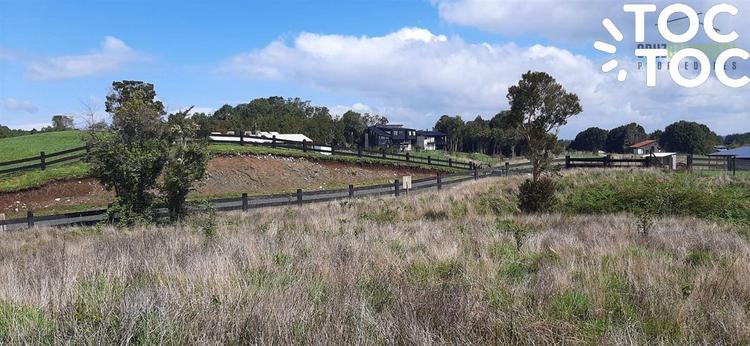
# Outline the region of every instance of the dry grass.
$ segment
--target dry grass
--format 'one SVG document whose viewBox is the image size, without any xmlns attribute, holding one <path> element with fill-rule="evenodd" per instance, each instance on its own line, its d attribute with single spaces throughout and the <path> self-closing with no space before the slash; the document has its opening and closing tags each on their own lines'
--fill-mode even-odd
<svg viewBox="0 0 750 346">
<path fill-rule="evenodd" d="M 750 243 L 728 226 L 691 219 L 662 218 L 656 221 L 647 236 L 639 233 L 637 219 L 626 215 L 579 216 L 503 214 L 513 208 L 510 201 L 497 197 L 499 191 L 512 192 L 519 178 L 471 182 L 444 193 L 431 192 L 394 199 L 364 199 L 301 207 L 221 215 L 217 235 L 208 238 L 197 220 L 184 226 L 120 231 L 108 228 L 4 234 L 0 247 L 0 343 L 145 344 L 413 344 L 746 344 L 750 342 Z"/>
</svg>

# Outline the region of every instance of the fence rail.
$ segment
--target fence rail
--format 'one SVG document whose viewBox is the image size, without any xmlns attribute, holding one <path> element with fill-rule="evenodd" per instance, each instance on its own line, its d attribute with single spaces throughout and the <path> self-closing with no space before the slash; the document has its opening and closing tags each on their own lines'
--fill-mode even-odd
<svg viewBox="0 0 750 346">
<path fill-rule="evenodd" d="M 71 162 L 80 160 L 86 156 L 87 146 L 83 146 L 51 153 L 40 152 L 39 156 L 26 158 L 3 162 L 0 162 L 0 175 L 38 169 L 43 171 L 49 166 L 67 162 Z"/>
<path fill-rule="evenodd" d="M 421 155 L 413 155 L 408 152 L 404 153 L 395 153 L 389 152 L 382 148 L 378 151 L 370 150 L 360 147 L 355 150 L 324 145 L 316 145 L 312 143 L 304 141 L 301 142 L 281 139 L 252 136 L 242 134 L 238 135 L 213 134 L 208 137 L 212 143 L 242 145 L 252 145 L 276 148 L 281 148 L 299 150 L 306 152 L 316 152 L 324 154 L 376 159 L 396 161 L 421 164 L 438 167 L 442 167 L 472 170 L 476 168 L 482 168 L 482 165 L 471 162 L 467 162 L 458 160 L 434 158 L 429 155 L 425 156 Z"/>
<path fill-rule="evenodd" d="M 208 202 L 216 211 L 246 211 L 252 209 L 283 206 L 290 206 L 324 202 L 358 197 L 391 195 L 397 197 L 405 193 L 434 188 L 438 189 L 468 181 L 481 179 L 494 176 L 504 176 L 526 172 L 530 168 L 528 164 L 515 164 L 497 168 L 478 169 L 450 174 L 438 174 L 434 176 L 412 180 L 412 189 L 408 191 L 403 190 L 402 182 L 398 179 L 391 183 L 367 186 L 358 186 L 350 185 L 346 188 L 326 190 L 306 191 L 299 189 L 292 193 L 286 193 L 252 196 L 244 193 L 234 197 L 208 200 Z M 26 217 L 4 220 L 0 220 L 0 230 L 14 231 L 32 228 L 41 226 L 52 227 L 82 225 L 90 225 L 104 222 L 109 223 L 117 221 L 117 214 L 112 217 L 108 214 L 106 208 L 93 210 L 53 215 L 35 216 L 33 211 L 28 211 Z M 156 214 L 162 217 L 167 217 L 167 209 L 159 208 Z"/>
</svg>

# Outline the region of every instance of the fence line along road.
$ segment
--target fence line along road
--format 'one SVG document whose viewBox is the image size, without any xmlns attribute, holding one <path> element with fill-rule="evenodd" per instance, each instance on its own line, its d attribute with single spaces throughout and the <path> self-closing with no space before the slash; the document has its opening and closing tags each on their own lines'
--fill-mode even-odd
<svg viewBox="0 0 750 346">
<path fill-rule="evenodd" d="M 397 179 L 392 183 L 370 186 L 359 186 L 349 185 L 348 188 L 327 190 L 305 191 L 299 189 L 294 193 L 289 193 L 255 196 L 240 193 L 237 197 L 208 200 L 208 202 L 216 211 L 232 211 L 239 210 L 246 211 L 252 209 L 282 206 L 290 206 L 369 196 L 380 196 L 391 195 L 397 197 L 408 192 L 403 190 L 401 182 Z M 117 221 L 117 214 L 112 219 L 108 214 L 106 208 L 88 211 L 68 213 L 55 215 L 35 216 L 33 211 L 28 211 L 26 217 L 6 220 L 0 220 L 0 228 L 10 231 L 28 229 L 41 226 L 48 227 L 87 225 Z M 439 173 L 435 176 L 413 180 L 411 191 L 420 191 L 432 188 L 439 189 L 466 181 L 482 179 L 493 176 L 503 176 L 528 172 L 531 168 L 527 162 L 503 167 L 468 171 L 450 174 L 443 174 Z M 157 214 L 162 217 L 167 217 L 167 210 L 162 208 L 157 210 Z"/>
</svg>

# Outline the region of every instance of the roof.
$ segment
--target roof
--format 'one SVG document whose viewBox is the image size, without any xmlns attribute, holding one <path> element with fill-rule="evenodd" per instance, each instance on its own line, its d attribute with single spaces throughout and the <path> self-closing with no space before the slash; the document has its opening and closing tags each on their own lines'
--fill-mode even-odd
<svg viewBox="0 0 750 346">
<path fill-rule="evenodd" d="M 368 130 L 371 131 L 377 135 L 385 137 L 391 137 L 391 134 L 387 133 L 377 126 L 372 126 L 368 127 Z"/>
<path fill-rule="evenodd" d="M 430 131 L 424 130 L 426 131 L 418 130 L 417 133 L 417 135 L 433 137 L 446 136 L 446 134 L 439 131 Z"/>
<path fill-rule="evenodd" d="M 710 154 L 708 155 L 711 156 L 734 156 L 738 158 L 745 159 L 750 159 L 750 146 L 743 146 L 745 147 L 740 147 L 738 148 L 721 151 Z"/>
<path fill-rule="evenodd" d="M 673 156 L 678 154 L 674 152 L 660 152 L 658 153 L 657 153 L 642 155 L 643 158 L 652 157 L 660 158 Z"/>
<path fill-rule="evenodd" d="M 377 124 L 369 127 L 374 128 L 393 130 L 415 130 L 411 128 L 407 128 L 400 124 L 387 124 L 383 125 L 379 124 Z"/>
<path fill-rule="evenodd" d="M 635 149 L 637 149 L 649 146 L 658 141 L 651 139 L 647 140 L 645 140 L 628 146 L 628 148 Z"/>
</svg>

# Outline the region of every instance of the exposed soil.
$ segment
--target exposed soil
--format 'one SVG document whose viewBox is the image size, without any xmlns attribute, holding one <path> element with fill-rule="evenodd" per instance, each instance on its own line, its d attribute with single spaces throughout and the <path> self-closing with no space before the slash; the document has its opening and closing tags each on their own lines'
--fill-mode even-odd
<svg viewBox="0 0 750 346">
<path fill-rule="evenodd" d="M 194 196 L 216 196 L 241 193 L 256 194 L 275 193 L 285 191 L 293 191 L 300 188 L 306 191 L 343 187 L 349 184 L 359 185 L 396 179 L 408 174 L 417 177 L 434 174 L 427 169 L 373 165 L 361 165 L 326 161 L 318 162 L 302 159 L 269 156 L 238 156 L 216 157 L 209 162 L 207 178 L 197 186 Z M 114 192 L 107 191 L 93 179 L 76 179 L 50 183 L 40 188 L 14 193 L 0 194 L 0 213 L 5 213 L 7 217 L 18 217 L 25 214 L 27 210 L 33 210 L 39 214 L 79 207 L 105 206 L 113 200 Z"/>
</svg>

